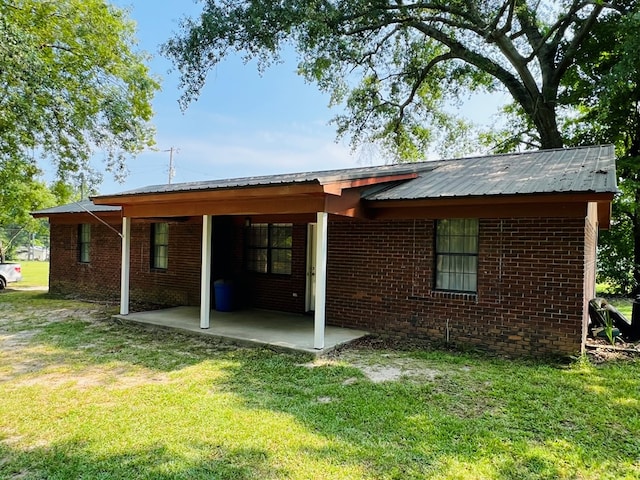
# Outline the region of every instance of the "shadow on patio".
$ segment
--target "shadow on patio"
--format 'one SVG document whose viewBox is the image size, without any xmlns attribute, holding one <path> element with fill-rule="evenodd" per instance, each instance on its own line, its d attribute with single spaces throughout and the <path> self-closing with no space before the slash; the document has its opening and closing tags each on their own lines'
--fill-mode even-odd
<svg viewBox="0 0 640 480">
<path fill-rule="evenodd" d="M 141 324 L 152 325 L 202 335 L 207 335 L 230 340 L 242 344 L 265 345 L 293 351 L 303 352 L 319 355 L 332 350 L 337 346 L 367 335 L 366 331 L 330 326 L 325 326 L 325 347 L 320 350 L 313 348 L 314 332 L 314 323 L 312 317 L 281 312 L 253 309 L 228 312 L 211 311 L 210 328 L 202 330 L 199 325 L 199 307 L 184 306 L 160 310 L 140 312 L 113 316 L 116 318 Z"/>
</svg>

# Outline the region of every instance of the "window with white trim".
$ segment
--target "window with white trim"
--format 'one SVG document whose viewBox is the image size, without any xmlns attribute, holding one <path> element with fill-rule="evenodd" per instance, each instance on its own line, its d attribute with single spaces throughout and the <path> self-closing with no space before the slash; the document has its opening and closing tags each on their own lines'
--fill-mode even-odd
<svg viewBox="0 0 640 480">
<path fill-rule="evenodd" d="M 436 241 L 435 252 L 436 256 L 435 275 L 435 289 L 441 290 L 472 293 L 477 293 L 478 249 L 478 219 L 444 219 L 436 221 Z"/>
</svg>

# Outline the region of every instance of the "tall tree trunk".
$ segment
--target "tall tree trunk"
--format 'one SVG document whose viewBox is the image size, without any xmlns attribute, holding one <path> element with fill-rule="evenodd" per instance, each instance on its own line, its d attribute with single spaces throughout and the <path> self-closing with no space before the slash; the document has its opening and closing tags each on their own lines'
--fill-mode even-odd
<svg viewBox="0 0 640 480">
<path fill-rule="evenodd" d="M 632 228 L 633 232 L 633 272 L 634 284 L 631 292 L 633 296 L 640 294 L 640 216 L 637 210 L 638 206 L 638 202 L 640 199 L 640 191 L 636 190 L 635 195 L 636 210 L 633 215 L 632 220 L 633 224 Z"/>
<path fill-rule="evenodd" d="M 562 148 L 564 145 L 563 140 L 558 128 L 556 111 L 554 106 L 548 103 L 544 103 L 540 97 L 534 108 L 534 111 L 530 113 L 540 137 L 540 149 L 549 149 Z"/>
</svg>

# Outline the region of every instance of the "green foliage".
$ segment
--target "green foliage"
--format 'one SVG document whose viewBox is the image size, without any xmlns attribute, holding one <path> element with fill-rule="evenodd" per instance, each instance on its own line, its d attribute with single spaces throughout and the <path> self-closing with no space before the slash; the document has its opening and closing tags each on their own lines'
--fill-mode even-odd
<svg viewBox="0 0 640 480">
<path fill-rule="evenodd" d="M 604 309 L 603 313 L 605 322 L 604 328 L 604 332 L 607 339 L 611 345 L 615 345 L 614 329 L 613 320 L 610 314 L 609 310 Z"/>
<path fill-rule="evenodd" d="M 566 120 L 566 129 L 569 145 L 612 143 L 616 148 L 620 193 L 614 201 L 611 230 L 601 234 L 598 259 L 599 281 L 607 281 L 618 294 L 628 294 L 637 290 L 640 283 L 640 86 L 640 38 L 637 34 L 640 29 L 640 2 L 634 1 L 626 2 L 619 15 L 605 18 L 598 22 L 576 57 L 576 62 L 568 71 L 563 81 L 564 90 L 559 99 L 561 103 L 574 109 L 574 114 Z"/>
<path fill-rule="evenodd" d="M 15 224 L 26 225 L 33 219 L 28 215 L 30 211 L 50 205 L 54 201 L 54 197 L 45 184 L 39 178 L 39 171 L 35 163 L 31 160 L 25 160 L 8 156 L 4 158 L 0 156 L 0 206 L 0 225 Z"/>
<path fill-rule="evenodd" d="M 471 147 L 463 137 L 469 128 L 444 107 L 459 102 L 470 92 L 506 90 L 530 121 L 524 140 L 536 139 L 543 148 L 561 147 L 563 142 L 558 129 L 556 107 L 560 83 L 597 19 L 615 16 L 617 4 L 568 1 L 556 6 L 548 2 L 503 0 L 456 2 L 438 0 L 426 3 L 355 0 L 291 0 L 280 2 L 221 0 L 206 0 L 200 18 L 184 20 L 181 32 L 164 45 L 163 52 L 173 60 L 182 75 L 183 107 L 199 95 L 208 71 L 231 52 L 243 52 L 246 61 L 256 60 L 261 69 L 278 60 L 281 49 L 293 43 L 299 54 L 299 73 L 330 94 L 332 104 L 345 104 L 345 112 L 335 118 L 339 136 L 350 134 L 354 146 L 375 142 L 401 161 L 423 158 L 430 144 L 439 143 L 446 150 L 462 153 Z"/>
<path fill-rule="evenodd" d="M 39 171 L 33 161 L 26 161 L 10 157 L 4 159 L 0 155 L 0 262 L 6 258 L 11 258 L 13 251 L 19 242 L 18 235 L 24 231 L 35 233 L 46 227 L 45 222 L 33 218 L 28 214 L 32 211 L 55 204 L 55 196 L 39 178 Z"/>
<path fill-rule="evenodd" d="M 126 173 L 125 162 L 127 155 L 134 154 L 153 142 L 153 130 L 148 123 L 152 116 L 151 98 L 160 85 L 149 76 L 145 55 L 135 52 L 134 25 L 122 11 L 101 0 L 11 0 L 0 2 L 0 206 L 0 225 L 9 223 L 23 225 L 28 223 L 28 211 L 53 204 L 55 195 L 62 199 L 68 196 L 61 184 L 75 181 L 83 174 L 89 183 L 97 181 L 99 174 L 90 170 L 88 163 L 94 152 L 104 152 L 106 168 L 119 178 Z M 50 194 L 41 179 L 36 157 L 45 158 L 55 164 L 59 181 Z"/>
<path fill-rule="evenodd" d="M 627 295 L 632 292 L 635 286 L 634 275 L 634 250 L 633 217 L 628 214 L 629 209 L 636 207 L 630 204 L 629 196 L 623 193 L 614 200 L 611 226 L 609 230 L 601 231 L 599 236 L 598 263 L 597 273 L 599 282 L 606 282 L 609 286 L 609 293 L 621 295 Z M 624 179 L 621 185 L 624 193 Z"/>
</svg>

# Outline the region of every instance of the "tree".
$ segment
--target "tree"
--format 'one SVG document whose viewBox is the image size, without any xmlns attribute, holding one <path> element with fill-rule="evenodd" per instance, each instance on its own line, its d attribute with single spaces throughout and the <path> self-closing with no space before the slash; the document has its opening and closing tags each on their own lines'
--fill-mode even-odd
<svg viewBox="0 0 640 480">
<path fill-rule="evenodd" d="M 38 179 L 38 170 L 35 163 L 20 159 L 14 159 L 10 157 L 1 159 L 0 174 L 0 232 L 0 262 L 4 261 L 7 250 L 13 243 L 18 233 L 25 228 L 29 231 L 37 230 L 40 222 L 30 217 L 29 212 L 45 206 L 51 206 L 55 201 L 55 196 L 45 183 Z M 7 233 L 3 227 L 11 227 L 11 233 Z"/>
<path fill-rule="evenodd" d="M 593 30 L 564 79 L 564 92 L 560 99 L 563 104 L 577 106 L 577 114 L 566 127 L 570 143 L 577 144 L 612 143 L 616 148 L 620 194 L 614 202 L 614 212 L 611 231 L 602 234 L 599 256 L 599 275 L 614 286 L 621 293 L 639 293 L 640 281 L 640 36 L 640 2 L 628 1 L 626 7 L 626 14 L 620 18 L 610 18 L 599 22 Z"/>
<path fill-rule="evenodd" d="M 152 116 L 151 100 L 159 85 L 149 74 L 145 54 L 135 52 L 134 25 L 122 11 L 101 0 L 9 0 L 0 2 L 0 179 L 0 224 L 23 222 L 29 209 L 42 208 L 52 196 L 45 195 L 37 158 L 47 159 L 55 165 L 59 180 L 69 182 L 82 173 L 88 181 L 95 181 L 99 174 L 89 168 L 89 159 L 97 152 L 104 152 L 107 169 L 120 179 L 126 172 L 126 158 L 153 143 L 153 130 L 148 123 Z"/>
<path fill-rule="evenodd" d="M 206 0 L 199 20 L 184 20 L 182 32 L 163 45 L 163 52 L 174 61 L 182 75 L 183 109 L 198 95 L 209 70 L 231 52 L 242 51 L 246 60 L 257 59 L 261 68 L 278 59 L 282 47 L 292 42 L 300 57 L 299 72 L 332 96 L 332 101 L 346 103 L 346 113 L 336 118 L 339 136 L 350 132 L 354 146 L 366 142 L 380 142 L 401 159 L 421 158 L 438 129 L 457 130 L 461 122 L 443 109 L 449 102 L 459 100 L 469 91 L 506 89 L 536 130 L 528 140 L 544 148 L 563 147 L 563 139 L 559 129 L 557 105 L 562 80 L 599 18 L 617 16 L 624 3 L 577 0 L 550 2 L 518 0 L 468 1 L 418 0 L 286 0 L 271 2 L 256 0 Z"/>
</svg>

